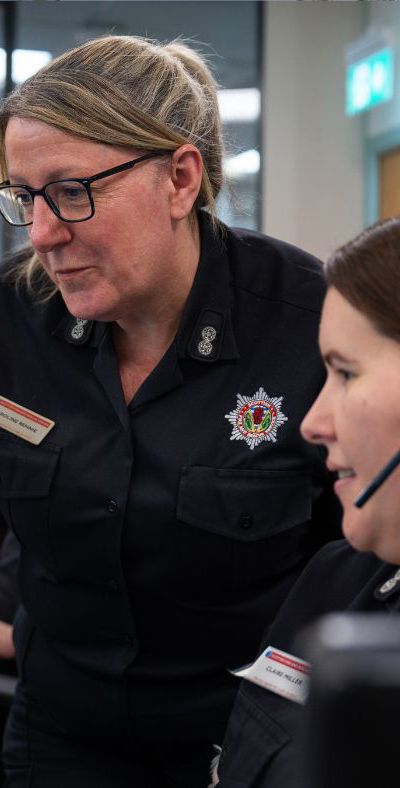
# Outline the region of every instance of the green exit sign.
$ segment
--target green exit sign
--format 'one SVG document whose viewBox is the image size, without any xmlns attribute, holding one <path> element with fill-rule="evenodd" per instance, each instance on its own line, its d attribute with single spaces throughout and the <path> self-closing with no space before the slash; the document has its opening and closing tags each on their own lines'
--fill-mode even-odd
<svg viewBox="0 0 400 788">
<path fill-rule="evenodd" d="M 394 74 L 394 57 L 392 48 L 387 47 L 348 65 L 346 72 L 346 114 L 350 116 L 369 109 L 383 102 L 390 100 L 393 96 Z"/>
</svg>

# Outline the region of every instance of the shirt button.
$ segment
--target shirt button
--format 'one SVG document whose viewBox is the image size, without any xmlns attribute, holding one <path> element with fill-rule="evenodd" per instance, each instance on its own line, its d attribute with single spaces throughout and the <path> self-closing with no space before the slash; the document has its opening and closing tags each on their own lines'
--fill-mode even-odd
<svg viewBox="0 0 400 788">
<path fill-rule="evenodd" d="M 240 527 L 244 529 L 248 529 L 252 527 L 254 523 L 252 514 L 241 514 L 239 520 Z"/>
<path fill-rule="evenodd" d="M 108 586 L 112 591 L 117 592 L 121 590 L 121 589 L 120 585 L 118 581 L 114 579 L 112 579 L 108 581 Z"/>
<path fill-rule="evenodd" d="M 107 508 L 109 512 L 113 514 L 114 513 L 118 510 L 118 504 L 116 500 L 114 499 L 109 499 L 107 503 Z"/>
</svg>

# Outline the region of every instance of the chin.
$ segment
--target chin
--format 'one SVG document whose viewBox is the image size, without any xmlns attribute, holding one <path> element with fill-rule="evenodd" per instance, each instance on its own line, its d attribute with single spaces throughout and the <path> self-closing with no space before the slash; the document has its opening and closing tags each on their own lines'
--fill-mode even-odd
<svg viewBox="0 0 400 788">
<path fill-rule="evenodd" d="M 353 508 L 353 511 L 348 513 L 344 512 L 342 527 L 343 533 L 346 539 L 355 550 L 362 552 L 376 552 L 375 548 L 374 529 L 374 524 L 369 517 L 365 517 L 364 513 Z"/>
<path fill-rule="evenodd" d="M 115 310 L 111 305 L 97 302 L 89 298 L 84 296 L 80 298 L 70 294 L 70 293 L 61 292 L 62 297 L 70 314 L 75 317 L 90 320 L 94 320 L 103 322 L 107 322 L 114 319 L 113 314 Z"/>
<path fill-rule="evenodd" d="M 351 546 L 356 550 L 362 552 L 370 552 L 376 555 L 381 560 L 391 564 L 400 565 L 400 537 L 398 503 L 390 509 L 390 500 L 384 499 L 384 506 L 376 501 L 366 503 L 365 508 L 359 509 L 353 506 L 344 511 L 342 523 L 343 534 Z"/>
</svg>

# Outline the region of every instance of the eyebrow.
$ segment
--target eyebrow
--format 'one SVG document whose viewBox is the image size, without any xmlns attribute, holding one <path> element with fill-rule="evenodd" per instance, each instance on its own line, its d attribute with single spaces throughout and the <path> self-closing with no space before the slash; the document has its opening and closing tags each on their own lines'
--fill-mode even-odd
<svg viewBox="0 0 400 788">
<path fill-rule="evenodd" d="M 323 359 L 328 366 L 332 366 L 336 362 L 348 364 L 354 363 L 354 360 L 344 356 L 339 352 L 333 350 L 321 355 Z"/>
<path fill-rule="evenodd" d="M 66 170 L 68 173 L 68 168 L 64 167 L 65 168 L 59 168 L 52 171 L 48 175 L 45 182 L 48 183 L 59 180 L 70 179 L 74 179 L 74 177 L 89 177 L 85 175 L 79 176 L 74 173 L 74 175 L 66 175 Z M 25 179 L 12 175 L 8 172 L 8 179 L 12 185 L 13 184 L 29 185 Z M 75 167 L 71 168 L 71 172 L 75 171 Z"/>
</svg>

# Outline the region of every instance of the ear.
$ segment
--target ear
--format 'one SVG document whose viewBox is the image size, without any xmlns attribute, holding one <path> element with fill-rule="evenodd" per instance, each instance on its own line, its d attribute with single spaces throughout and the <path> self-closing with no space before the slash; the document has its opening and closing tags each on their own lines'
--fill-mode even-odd
<svg viewBox="0 0 400 788">
<path fill-rule="evenodd" d="M 185 144 L 178 148 L 172 156 L 171 165 L 171 179 L 172 187 L 170 195 L 170 206 L 171 218 L 175 220 L 179 220 L 187 217 L 191 212 L 201 187 L 203 164 L 201 154 L 195 146 L 190 144 Z"/>
</svg>

